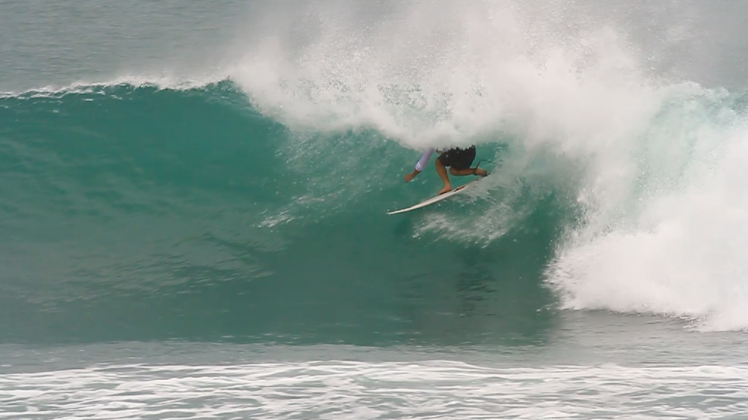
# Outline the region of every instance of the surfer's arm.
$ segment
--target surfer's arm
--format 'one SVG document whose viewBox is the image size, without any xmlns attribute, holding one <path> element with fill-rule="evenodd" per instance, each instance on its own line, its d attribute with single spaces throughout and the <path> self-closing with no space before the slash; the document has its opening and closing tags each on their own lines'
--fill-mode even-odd
<svg viewBox="0 0 748 420">
<path fill-rule="evenodd" d="M 421 157 L 417 163 L 416 163 L 414 171 L 411 173 L 406 175 L 405 179 L 407 183 L 410 181 L 421 172 L 422 172 L 426 165 L 429 161 L 434 151 L 434 148 L 429 148 Z"/>
</svg>

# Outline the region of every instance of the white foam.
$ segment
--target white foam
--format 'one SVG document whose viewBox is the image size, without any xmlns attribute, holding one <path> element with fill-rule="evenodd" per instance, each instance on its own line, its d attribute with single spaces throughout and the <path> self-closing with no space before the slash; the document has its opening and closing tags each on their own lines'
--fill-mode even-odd
<svg viewBox="0 0 748 420">
<path fill-rule="evenodd" d="M 550 271 L 550 280 L 561 293 L 566 307 L 579 309 L 596 308 L 627 312 L 650 312 L 698 319 L 700 328 L 707 330 L 731 330 L 748 328 L 748 260 L 744 257 L 748 244 L 748 194 L 745 189 L 748 178 L 748 128 L 740 124 L 730 127 L 715 126 L 717 117 L 701 121 L 688 113 L 676 122 L 684 126 L 647 136 L 652 167 L 644 179 L 629 179 L 631 186 L 639 183 L 642 189 L 625 208 L 608 207 L 604 203 L 589 209 L 589 222 L 572 232 L 567 242 L 560 248 L 558 256 Z M 669 151 L 657 146 L 657 141 L 668 142 Z M 674 137 L 675 141 L 666 139 L 660 135 Z"/>
<path fill-rule="evenodd" d="M 344 3 L 315 3 L 313 10 L 302 10 L 306 17 L 291 29 L 282 25 L 247 47 L 242 58 L 228 73 L 246 91 L 258 109 L 293 126 L 325 131 L 370 126 L 412 148 L 480 143 L 495 140 L 497 130 L 520 132 L 531 146 L 559 136 L 568 137 L 564 148 L 580 147 L 601 137 L 635 130 L 652 109 L 647 103 L 652 91 L 643 88 L 635 57 L 611 27 L 574 28 L 574 43 L 564 39 L 566 22 L 545 22 L 535 14 L 552 12 L 507 1 L 483 2 L 468 5 L 445 2 L 405 2 L 391 5 L 392 10 L 374 18 Z"/>
<path fill-rule="evenodd" d="M 609 364 L 600 366 L 564 366 L 496 368 L 443 360 L 401 363 L 368 363 L 329 360 L 324 362 L 264 363 L 219 366 L 141 365 L 117 365 L 0 376 L 0 399 L 5 409 L 0 414 L 1 419 L 50 418 L 74 418 L 79 419 L 163 417 L 240 418 L 269 419 L 298 417 L 300 413 L 317 418 L 350 419 L 434 417 L 474 419 L 579 418 L 619 417 L 638 418 L 735 416 L 745 410 L 747 368 L 716 366 L 675 367 L 628 367 Z"/>
<path fill-rule="evenodd" d="M 567 308 L 649 312 L 699 318 L 703 329 L 747 328 L 745 239 L 748 228 L 745 187 L 748 159 L 743 150 L 748 131 L 728 105 L 730 97 L 725 91 L 709 90 L 692 83 L 657 83 L 651 80 L 650 59 L 642 59 L 626 34 L 632 29 L 615 24 L 615 18 L 574 13 L 579 7 L 564 1 L 537 2 L 486 1 L 467 4 L 439 1 L 386 3 L 387 8 L 373 12 L 357 3 L 322 2 L 290 13 L 285 25 L 264 28 L 262 42 L 250 43 L 229 73 L 259 110 L 293 127 L 321 132 L 370 126 L 410 148 L 475 144 L 505 139 L 526 163 L 540 156 L 553 156 L 545 171 L 503 173 L 537 183 L 562 181 L 574 191 L 584 219 L 567 228 L 568 237 L 558 248 L 557 257 L 547 273 Z M 447 227 L 468 240 L 493 241 L 522 215 L 491 210 L 472 228 L 442 214 L 425 221 L 421 230 L 444 231 Z M 683 24 L 676 24 L 664 34 L 684 34 Z M 506 196 L 517 197 L 520 185 L 515 184 Z M 496 203 L 496 209 L 512 204 L 505 200 Z"/>
</svg>

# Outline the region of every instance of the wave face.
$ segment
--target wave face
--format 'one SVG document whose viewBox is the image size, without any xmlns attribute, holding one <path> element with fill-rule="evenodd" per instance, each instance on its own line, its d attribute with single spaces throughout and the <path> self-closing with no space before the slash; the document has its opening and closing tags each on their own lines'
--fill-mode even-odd
<svg viewBox="0 0 748 420">
<path fill-rule="evenodd" d="M 473 314 L 486 322 L 468 327 L 472 331 L 494 328 L 487 321 L 506 312 L 527 319 L 533 328 L 516 330 L 521 337 L 543 328 L 548 318 L 535 312 L 550 299 L 540 286 L 538 257 L 547 259 L 555 218 L 550 192 L 522 191 L 522 196 L 506 194 L 521 210 L 502 211 L 496 195 L 481 191 L 433 211 L 397 219 L 384 213 L 438 191 L 438 178 L 431 172 L 415 185 L 403 186 L 402 177 L 418 156 L 373 131 L 332 134 L 295 133 L 256 112 L 232 83 L 226 82 L 184 91 L 125 85 L 93 87 L 73 92 L 30 94 L 2 99 L 2 210 L 2 306 L 5 313 L 4 334 L 23 339 L 65 337 L 113 340 L 175 337 L 252 339 L 270 334 L 287 340 L 388 342 L 423 335 L 427 340 L 469 333 L 460 315 Z M 480 156 L 494 158 L 493 147 L 482 147 Z M 496 282 L 508 282 L 513 292 Z M 478 221 L 491 229 L 475 228 Z"/>
<path fill-rule="evenodd" d="M 681 76 L 699 71 L 678 67 L 678 54 L 701 52 L 672 13 L 699 15 L 696 6 L 660 5 L 657 10 L 614 3 L 626 12 L 610 17 L 609 9 L 550 0 L 532 5 L 498 1 L 471 4 L 390 2 L 366 3 L 313 2 L 305 5 L 253 2 L 250 23 L 233 32 L 211 71 L 185 64 L 178 75 L 154 77 L 136 66 L 112 78 L 74 74 L 68 86 L 8 92 L 0 98 L 0 317 L 0 337 L 7 341 L 60 341 L 141 340 L 173 338 L 384 344 L 411 342 L 444 344 L 493 340 L 543 341 L 556 321 L 554 309 L 604 310 L 686 317 L 702 330 L 738 330 L 748 327 L 748 264 L 745 258 L 748 162 L 745 96 L 738 87 L 713 87 Z M 480 187 L 438 207 L 400 217 L 384 214 L 435 194 L 440 185 L 432 169 L 407 186 L 402 180 L 426 146 L 478 145 L 478 156 L 493 173 Z M 636 30 L 642 26 L 661 28 L 647 36 Z"/>
</svg>

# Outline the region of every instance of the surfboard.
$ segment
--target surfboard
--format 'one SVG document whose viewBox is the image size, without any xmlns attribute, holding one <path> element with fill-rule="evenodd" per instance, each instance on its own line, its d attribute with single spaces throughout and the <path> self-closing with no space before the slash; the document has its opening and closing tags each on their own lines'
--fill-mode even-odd
<svg viewBox="0 0 748 420">
<path fill-rule="evenodd" d="M 388 212 L 387 214 L 391 215 L 408 212 L 428 206 L 436 203 L 451 197 L 464 191 L 472 185 L 484 178 L 479 178 L 461 186 L 454 189 L 446 193 L 428 199 L 410 207 L 398 210 Z"/>
</svg>

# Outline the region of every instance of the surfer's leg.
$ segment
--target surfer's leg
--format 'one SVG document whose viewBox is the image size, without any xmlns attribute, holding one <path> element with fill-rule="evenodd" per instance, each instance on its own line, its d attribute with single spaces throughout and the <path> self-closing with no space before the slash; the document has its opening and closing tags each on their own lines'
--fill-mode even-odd
<svg viewBox="0 0 748 420">
<path fill-rule="evenodd" d="M 487 171 L 481 168 L 472 168 L 460 169 L 450 168 L 450 174 L 457 176 L 475 175 L 482 176 L 487 176 Z"/>
<path fill-rule="evenodd" d="M 476 175 L 483 176 L 487 176 L 487 171 L 483 169 L 479 168 L 472 168 L 460 169 L 450 168 L 450 174 L 457 176 Z"/>
<path fill-rule="evenodd" d="M 476 151 L 474 146 L 469 147 L 471 148 L 460 150 L 453 160 L 450 170 L 450 174 L 457 176 L 476 175 L 483 176 L 487 176 L 487 171 L 478 167 L 472 168 L 471 167 L 476 155 Z"/>
<path fill-rule="evenodd" d="M 438 193 L 441 194 L 451 191 L 451 186 L 445 165 L 441 161 L 438 157 L 435 162 L 437 172 L 444 183 L 444 188 Z"/>
</svg>

